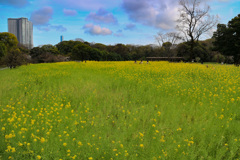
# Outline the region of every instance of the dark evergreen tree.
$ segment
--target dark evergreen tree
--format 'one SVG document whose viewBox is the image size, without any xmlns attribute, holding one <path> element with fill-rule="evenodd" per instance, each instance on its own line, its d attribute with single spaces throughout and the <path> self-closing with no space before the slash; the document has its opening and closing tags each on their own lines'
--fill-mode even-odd
<svg viewBox="0 0 240 160">
<path fill-rule="evenodd" d="M 213 42 L 214 46 L 214 50 L 218 51 L 223 54 L 227 56 L 233 56 L 234 58 L 234 62 L 237 66 L 238 65 L 240 64 L 240 13 L 239 15 L 235 17 L 230 21 L 229 21 L 227 25 L 223 24 L 218 24 L 216 33 L 215 31 L 213 37 L 215 41 Z"/>
</svg>

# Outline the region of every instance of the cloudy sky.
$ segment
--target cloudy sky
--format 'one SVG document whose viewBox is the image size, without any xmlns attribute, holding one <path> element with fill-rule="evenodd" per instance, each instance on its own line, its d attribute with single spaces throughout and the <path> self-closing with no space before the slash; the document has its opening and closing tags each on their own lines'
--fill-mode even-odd
<svg viewBox="0 0 240 160">
<path fill-rule="evenodd" d="M 94 42 L 98 43 L 111 44 L 121 43 L 126 44 L 156 44 L 154 37 L 159 31 L 164 32 L 174 31 L 175 27 L 175 22 L 178 16 L 178 0 L 0 0 L 0 32 L 7 32 L 7 19 L 25 17 L 33 22 L 34 30 L 34 46 L 46 44 L 55 44 L 59 43 L 61 34 L 63 35 L 65 40 L 72 40 L 79 38 L 89 42 Z M 204 0 L 211 8 L 211 14 L 220 16 L 220 23 L 226 23 L 238 14 L 240 14 L 240 0 Z"/>
</svg>

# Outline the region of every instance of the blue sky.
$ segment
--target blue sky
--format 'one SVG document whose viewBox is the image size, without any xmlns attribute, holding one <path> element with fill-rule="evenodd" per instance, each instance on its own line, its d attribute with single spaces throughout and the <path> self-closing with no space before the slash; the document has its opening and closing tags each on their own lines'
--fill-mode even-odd
<svg viewBox="0 0 240 160">
<path fill-rule="evenodd" d="M 137 44 L 141 45 L 150 44 L 156 44 L 154 36 L 159 32 L 169 32 L 174 31 L 176 18 L 178 13 L 178 0 L 0 0 L 0 32 L 7 32 L 7 18 L 16 18 L 25 17 L 34 23 L 33 39 L 35 47 L 39 45 L 48 44 L 54 45 L 60 42 L 60 35 L 64 35 L 64 40 L 73 40 L 77 38 L 80 38 L 86 41 L 113 45 L 118 43 L 129 44 Z M 201 0 L 208 4 L 211 8 L 211 14 L 220 16 L 220 23 L 226 23 L 234 17 L 240 14 L 240 0 Z"/>
</svg>

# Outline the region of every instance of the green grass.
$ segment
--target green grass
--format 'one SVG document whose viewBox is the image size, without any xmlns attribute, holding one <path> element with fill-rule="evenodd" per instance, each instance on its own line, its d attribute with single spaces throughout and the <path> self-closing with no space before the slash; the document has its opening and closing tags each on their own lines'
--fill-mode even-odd
<svg viewBox="0 0 240 160">
<path fill-rule="evenodd" d="M 39 64 L 23 66 L 16 69 L 0 71 L 0 121 L 0 159 L 110 159 L 190 159 L 238 159 L 240 143 L 240 111 L 239 104 L 240 98 L 239 67 L 210 64 L 208 68 L 204 65 L 179 63 L 155 62 L 140 65 L 133 62 L 91 62 L 83 63 L 69 62 L 67 63 Z"/>
</svg>

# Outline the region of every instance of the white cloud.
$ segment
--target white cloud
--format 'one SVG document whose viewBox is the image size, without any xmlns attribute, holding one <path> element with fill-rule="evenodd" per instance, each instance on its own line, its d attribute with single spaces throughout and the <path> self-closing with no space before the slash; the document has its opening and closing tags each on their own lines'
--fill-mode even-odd
<svg viewBox="0 0 240 160">
<path fill-rule="evenodd" d="M 112 33 L 112 31 L 110 29 L 106 28 L 101 28 L 101 26 L 97 25 L 89 24 L 87 24 L 82 28 L 85 29 L 85 33 L 87 33 L 93 35 L 105 35 L 103 36 L 107 35 L 111 35 Z"/>
<path fill-rule="evenodd" d="M 63 9 L 64 14 L 67 16 L 73 16 L 77 15 L 77 11 L 75 10 Z"/>
<path fill-rule="evenodd" d="M 132 21 L 140 23 L 144 25 L 153 26 L 157 28 L 167 29 L 171 29 L 175 27 L 175 20 L 177 19 L 178 11 L 178 0 L 147 0 L 149 1 L 143 0 L 123 0 L 123 7 L 129 17 Z"/>
<path fill-rule="evenodd" d="M 117 19 L 113 16 L 113 14 L 109 12 L 102 8 L 101 8 L 96 12 L 92 12 L 87 16 L 86 20 L 88 21 L 92 21 L 96 23 L 105 23 L 112 24 L 116 24 L 118 23 Z"/>
<path fill-rule="evenodd" d="M 51 7 L 47 6 L 48 7 L 44 7 L 38 10 L 36 10 L 31 14 L 30 21 L 32 21 L 33 25 L 44 25 L 48 24 L 49 21 L 52 17 L 53 13 L 53 9 Z"/>
<path fill-rule="evenodd" d="M 100 8 L 110 8 L 115 7 L 120 5 L 121 1 L 119 0 L 52 0 L 53 2 L 63 6 L 66 7 L 77 9 L 88 10 L 98 10 Z"/>
<path fill-rule="evenodd" d="M 24 7 L 27 3 L 28 5 L 28 0 L 0 0 L 0 4 L 9 5 L 16 7 Z"/>
</svg>

